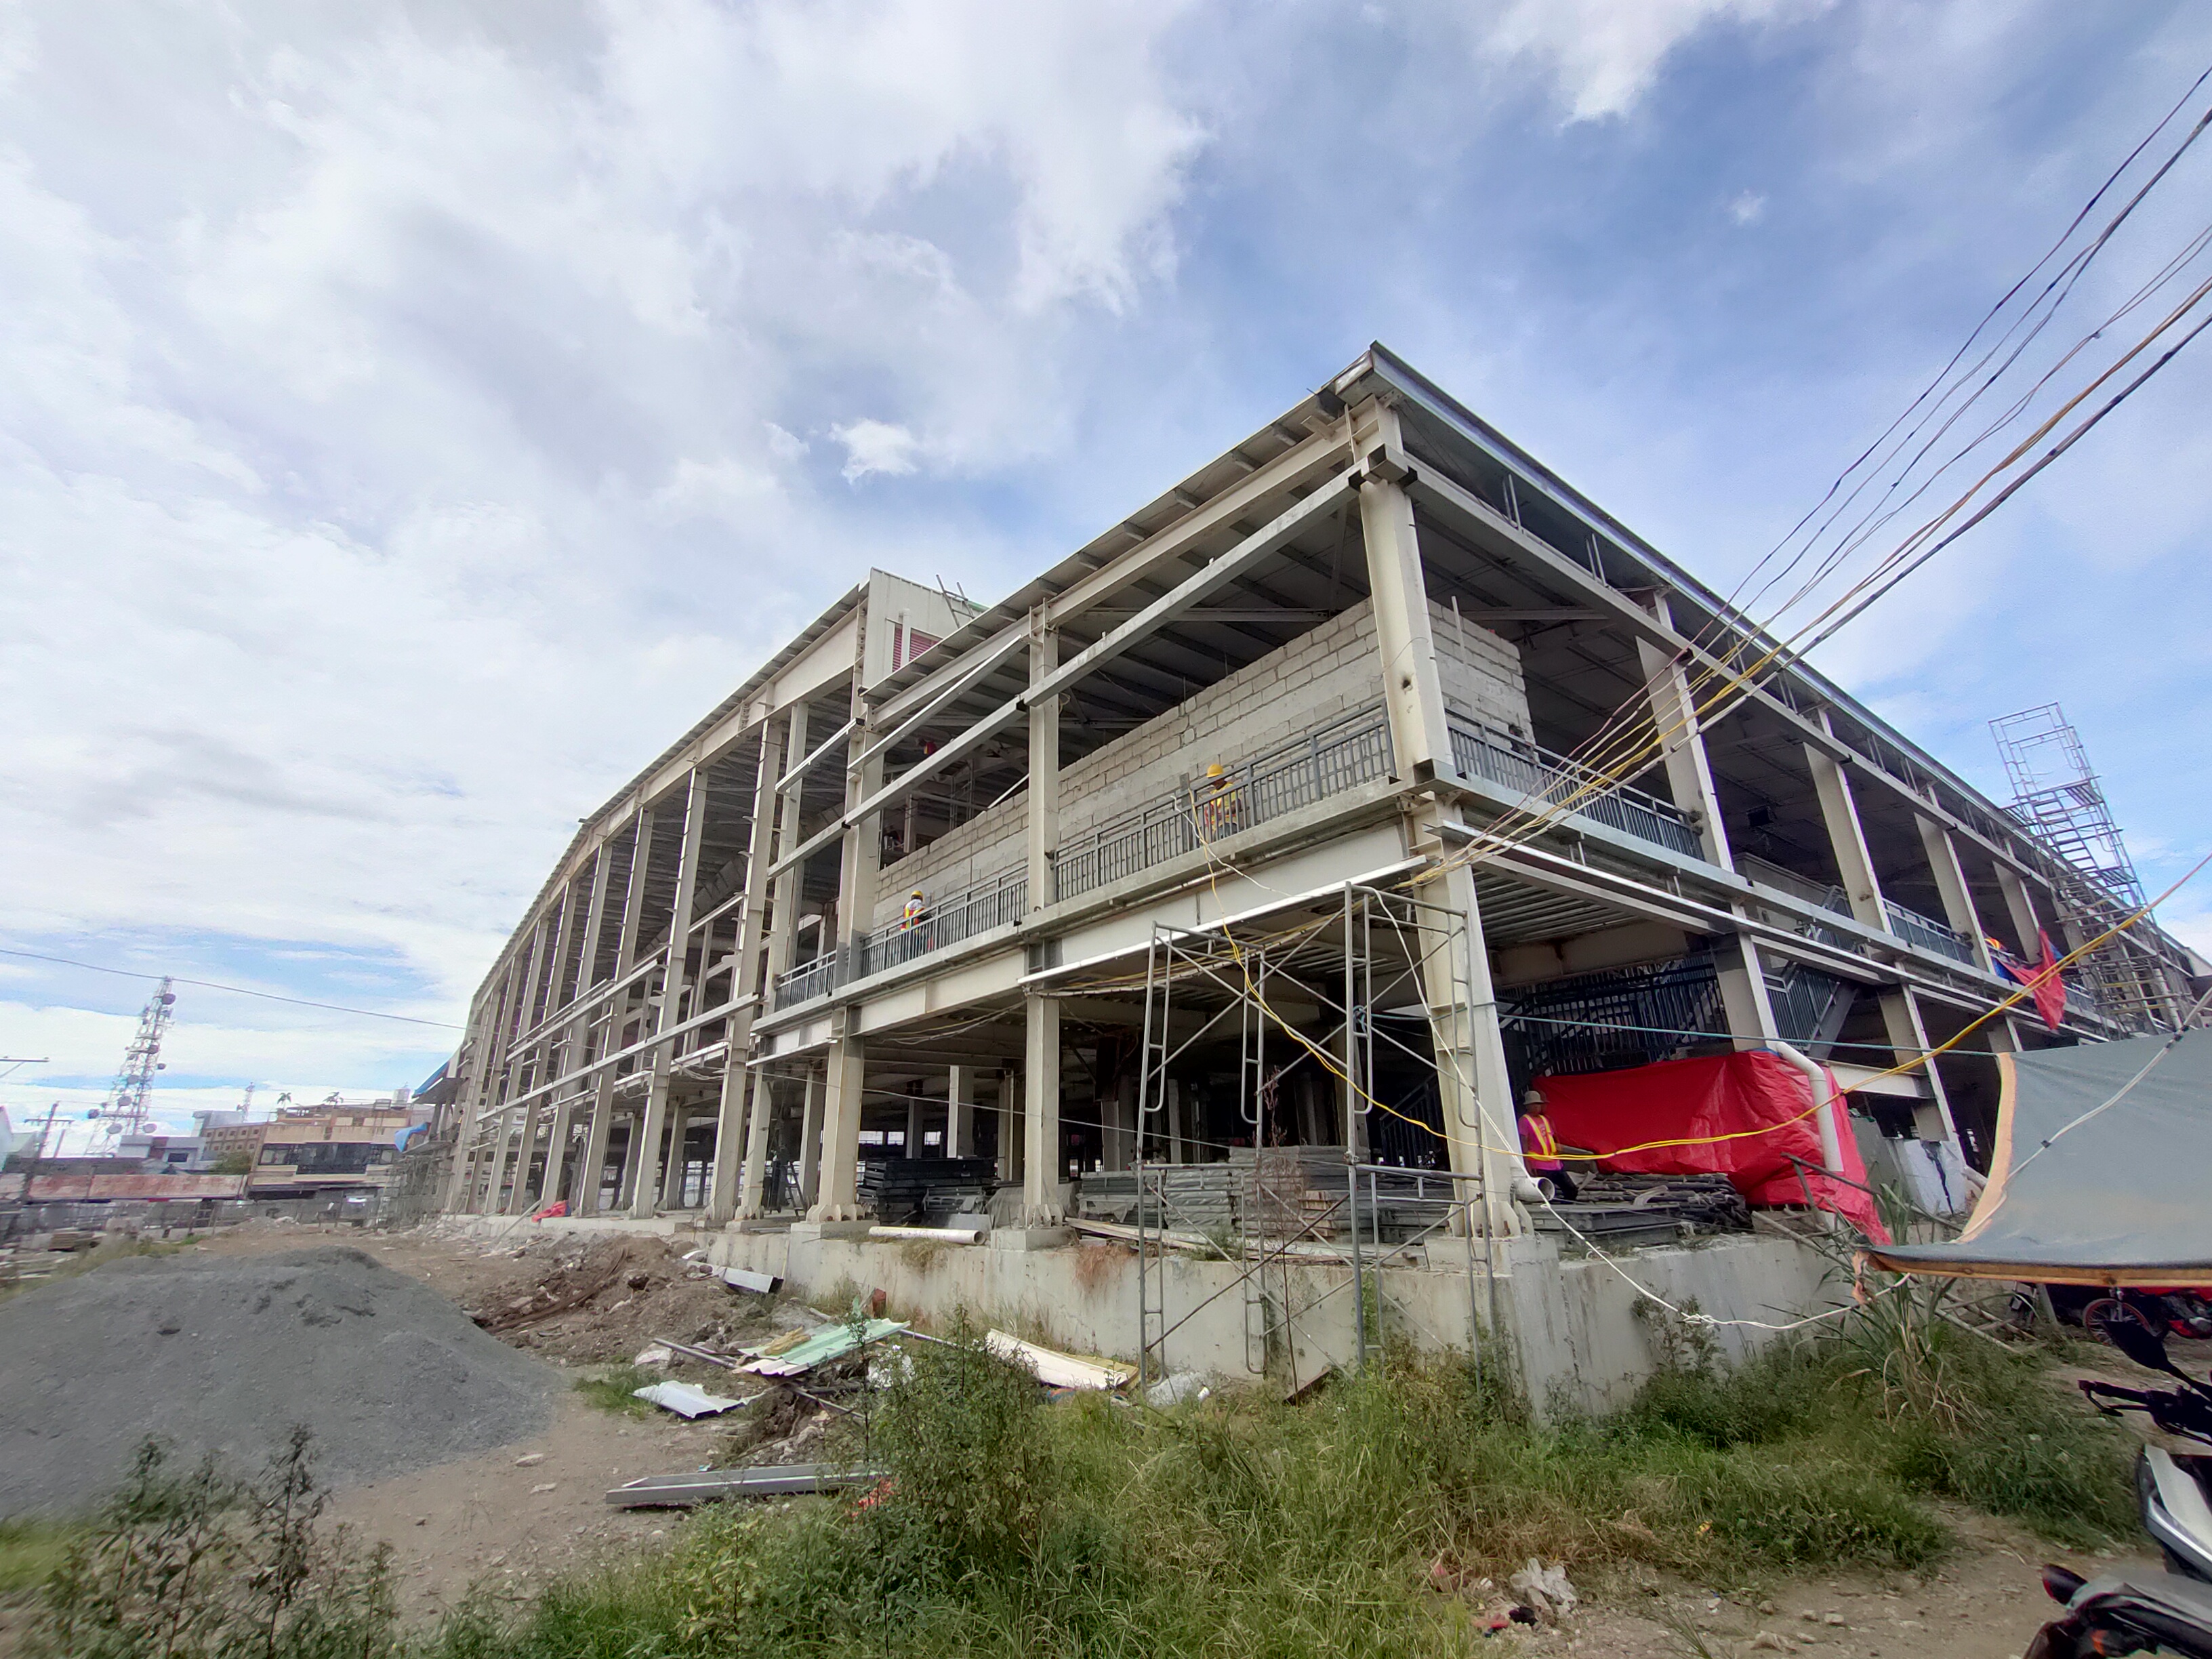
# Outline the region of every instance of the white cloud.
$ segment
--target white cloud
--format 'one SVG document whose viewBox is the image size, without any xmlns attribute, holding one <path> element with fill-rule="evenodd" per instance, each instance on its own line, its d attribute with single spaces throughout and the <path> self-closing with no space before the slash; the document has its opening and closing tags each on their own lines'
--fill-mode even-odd
<svg viewBox="0 0 2212 1659">
<path fill-rule="evenodd" d="M 1756 24 L 1796 19 L 1825 9 L 1830 0 L 1511 0 L 1479 25 L 1484 51 L 1500 58 L 1528 57 L 1548 64 L 1573 121 L 1589 121 L 1626 114 L 1652 85 L 1668 54 L 1702 29 L 1718 23 Z"/>
<path fill-rule="evenodd" d="M 912 474 L 916 469 L 917 440 L 905 427 L 869 419 L 831 428 L 831 434 L 848 453 L 842 475 L 850 483 L 875 473 L 895 475 Z"/>
<path fill-rule="evenodd" d="M 764 0 L 764 3 L 314 12 L 252 3 L 118 17 L 53 0 L 9 12 L 0 71 L 15 75 L 0 131 L 0 702 L 10 710 L 10 762 L 0 787 L 0 927 L 18 937 L 208 935 L 398 955 L 453 1012 L 580 815 L 868 563 L 988 569 L 993 538 L 848 522 L 846 492 L 810 475 L 801 432 L 836 432 L 854 477 L 932 464 L 1009 462 L 1056 440 L 1060 353 L 1071 313 L 1111 316 L 1174 266 L 1170 216 L 1203 135 L 1155 61 L 1177 0 L 1057 9 L 994 0 Z M 234 1033 L 207 1063 L 222 1071 L 329 1076 L 385 1051 L 349 1041 L 319 1066 Z M 101 1067 L 121 1049 L 102 1025 Z"/>
<path fill-rule="evenodd" d="M 1764 216 L 1767 198 L 1755 191 L 1745 190 L 1728 203 L 1727 210 L 1733 222 L 1740 226 L 1748 226 L 1756 222 Z"/>
</svg>

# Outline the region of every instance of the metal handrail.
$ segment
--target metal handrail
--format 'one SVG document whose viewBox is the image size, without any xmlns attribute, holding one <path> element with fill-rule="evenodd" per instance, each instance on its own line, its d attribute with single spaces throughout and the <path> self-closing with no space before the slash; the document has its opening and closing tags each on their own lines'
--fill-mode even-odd
<svg viewBox="0 0 2212 1659">
<path fill-rule="evenodd" d="M 918 919 L 899 918 L 875 930 L 862 941 L 855 977 L 864 977 L 1018 919 L 1027 908 L 1028 878 L 1026 869 L 1016 866 L 977 882 L 955 897 L 931 905 Z"/>
<path fill-rule="evenodd" d="M 1027 870 L 1018 866 L 979 880 L 963 891 L 931 907 L 918 919 L 897 918 L 857 940 L 782 974 L 776 980 L 775 1006 L 778 1012 L 832 992 L 844 985 L 1018 920 L 1027 908 Z"/>
<path fill-rule="evenodd" d="M 1054 901 L 1077 896 L 1352 788 L 1387 777 L 1392 758 L 1387 716 L 1379 703 L 1364 708 L 1228 770 L 1220 781 L 1186 782 L 1057 848 L 1053 855 Z"/>
<path fill-rule="evenodd" d="M 1454 763 L 1462 773 L 1480 776 L 1534 801 L 1557 806 L 1572 800 L 1570 811 L 1689 857 L 1704 857 L 1702 837 L 1684 812 L 1673 804 L 1625 784 L 1614 783 L 1571 758 L 1455 714 L 1449 718 Z"/>
<path fill-rule="evenodd" d="M 1885 896 L 1881 902 L 1890 931 L 1908 942 L 1968 965 L 1974 965 L 1976 957 L 1972 941 L 1963 934 L 1945 925 L 1907 908 Z"/>
</svg>

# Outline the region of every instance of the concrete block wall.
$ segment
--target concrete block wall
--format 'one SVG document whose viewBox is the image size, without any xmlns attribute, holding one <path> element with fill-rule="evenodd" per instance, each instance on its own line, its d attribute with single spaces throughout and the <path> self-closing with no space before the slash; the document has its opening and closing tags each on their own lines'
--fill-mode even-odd
<svg viewBox="0 0 2212 1659">
<path fill-rule="evenodd" d="M 1382 687 L 1371 606 L 1364 600 L 1233 674 L 1198 690 L 1157 719 L 1092 752 L 1062 773 L 1060 790 L 1061 843 L 1066 845 L 1097 826 L 1202 776 L 1208 763 L 1240 764 L 1380 699 Z M 886 872 L 874 926 L 887 925 L 917 885 L 934 902 L 1021 862 L 1025 856 L 1026 794 L 993 807 Z M 1431 603 L 1431 629 L 1447 703 L 1496 727 L 1529 730 L 1526 690 L 1518 651 L 1498 635 Z"/>
<path fill-rule="evenodd" d="M 1492 632 L 1457 615 L 1449 606 L 1431 602 L 1431 623 L 1447 707 L 1497 729 L 1529 734 L 1530 724 L 1524 675 L 1517 647 Z"/>
</svg>

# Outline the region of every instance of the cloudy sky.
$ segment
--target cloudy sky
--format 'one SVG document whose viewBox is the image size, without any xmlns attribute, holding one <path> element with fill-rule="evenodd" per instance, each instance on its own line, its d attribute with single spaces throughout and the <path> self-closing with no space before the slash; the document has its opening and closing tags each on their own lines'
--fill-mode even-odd
<svg viewBox="0 0 2212 1659">
<path fill-rule="evenodd" d="M 1938 0 L 1133 0 L 1051 7 L 998 0 L 659 0 L 635 5 L 13 3 L 0 25 L 0 945 L 132 971 L 158 971 L 450 1023 L 578 818 L 872 562 L 994 599 L 1384 340 L 1692 568 L 1723 584 L 1788 529 L 2212 58 L 2212 13 L 2182 3 Z M 2212 349 L 2182 362 L 1995 520 L 1823 653 L 1824 663 L 1968 776 L 1999 789 L 1988 718 L 2057 698 L 2080 725 L 2154 886 L 2210 847 L 2203 753 L 2212 709 Z M 162 1096 L 173 1114 L 255 1083 L 307 1096 L 419 1082 L 451 1044 L 448 1030 L 182 988 Z M 97 1098 L 130 1036 L 145 981 L 0 956 L 0 1054 L 52 1057 L 0 1082 L 15 1119 Z M 2212 166 L 2192 155 L 2146 216 L 2170 229 L 2211 217 Z M 2212 896 L 2190 891 L 2171 920 L 2212 946 Z"/>
</svg>

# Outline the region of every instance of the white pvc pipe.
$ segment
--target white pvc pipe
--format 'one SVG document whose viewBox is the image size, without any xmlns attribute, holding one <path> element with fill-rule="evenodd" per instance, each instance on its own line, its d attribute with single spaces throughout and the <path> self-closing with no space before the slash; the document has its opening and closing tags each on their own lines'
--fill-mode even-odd
<svg viewBox="0 0 2212 1659">
<path fill-rule="evenodd" d="M 1793 1046 L 1776 1040 L 1770 1045 L 1775 1053 L 1804 1075 L 1818 1110 L 1814 1114 L 1819 1134 L 1823 1169 L 1828 1173 L 1840 1176 L 1845 1173 L 1842 1153 L 1841 1133 L 1837 1115 L 1842 1106 L 1841 1097 L 1830 1101 L 1827 1075 L 1815 1062 Z"/>
</svg>

